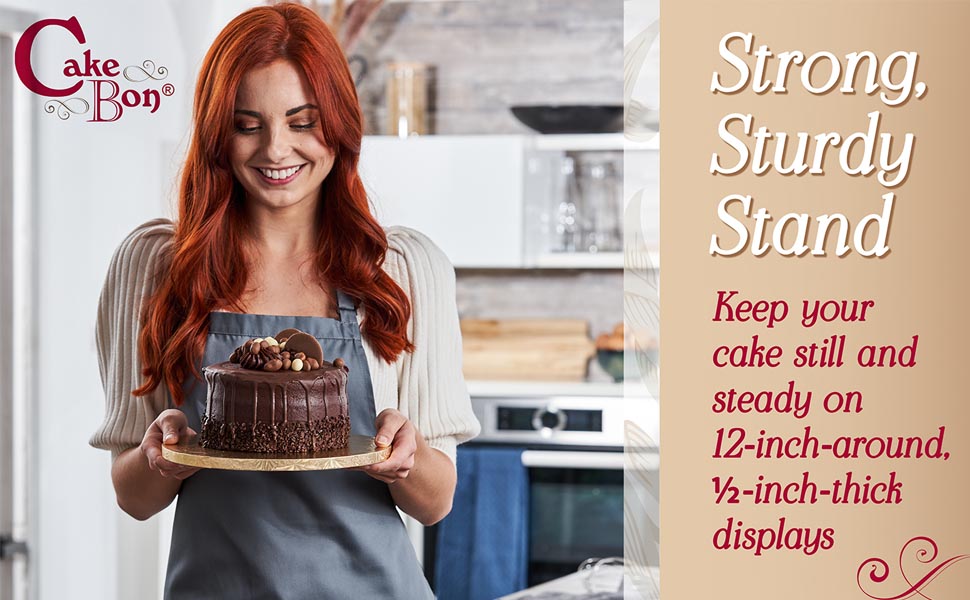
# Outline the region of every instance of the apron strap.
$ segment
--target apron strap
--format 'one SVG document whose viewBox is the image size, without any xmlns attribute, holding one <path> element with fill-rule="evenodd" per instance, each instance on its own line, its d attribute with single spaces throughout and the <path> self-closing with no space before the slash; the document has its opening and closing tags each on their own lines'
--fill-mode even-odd
<svg viewBox="0 0 970 600">
<path fill-rule="evenodd" d="M 356 309 L 353 299 L 347 294 L 338 288 L 337 293 L 339 314 L 341 323 L 348 325 L 357 325 Z"/>
</svg>

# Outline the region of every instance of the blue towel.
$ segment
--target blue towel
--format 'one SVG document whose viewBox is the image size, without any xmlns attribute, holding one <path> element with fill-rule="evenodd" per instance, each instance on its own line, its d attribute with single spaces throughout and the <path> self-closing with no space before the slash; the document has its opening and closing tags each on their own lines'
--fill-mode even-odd
<svg viewBox="0 0 970 600">
<path fill-rule="evenodd" d="M 435 566 L 435 590 L 439 600 L 491 600 L 523 589 L 527 586 L 529 489 L 527 471 L 521 461 L 521 449 L 474 447 L 459 447 L 457 460 L 458 478 L 452 513 L 439 524 Z"/>
</svg>

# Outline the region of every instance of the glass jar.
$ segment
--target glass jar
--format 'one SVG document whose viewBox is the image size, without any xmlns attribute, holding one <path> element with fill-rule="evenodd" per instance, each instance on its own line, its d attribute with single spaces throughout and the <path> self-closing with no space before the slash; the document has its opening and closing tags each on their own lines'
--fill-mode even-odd
<svg viewBox="0 0 970 600">
<path fill-rule="evenodd" d="M 428 110 L 428 76 L 429 66 L 423 63 L 411 62 L 396 62 L 387 64 L 386 100 L 387 114 L 386 134 L 404 138 L 414 135 L 429 134 L 427 116 Z"/>
<path fill-rule="evenodd" d="M 588 252 L 617 252 L 623 250 L 622 223 L 622 200 L 616 165 L 616 156 L 589 153 L 581 158 L 577 181 L 582 198 L 581 243 L 581 250 Z"/>
<path fill-rule="evenodd" d="M 561 252 L 571 252 L 582 251 L 582 232 L 580 219 L 582 218 L 582 199 L 576 178 L 575 167 L 575 160 L 571 157 L 567 156 L 562 159 L 560 172 L 562 179 L 562 195 L 559 201 L 556 216 L 556 232 L 557 242 L 555 250 Z"/>
</svg>

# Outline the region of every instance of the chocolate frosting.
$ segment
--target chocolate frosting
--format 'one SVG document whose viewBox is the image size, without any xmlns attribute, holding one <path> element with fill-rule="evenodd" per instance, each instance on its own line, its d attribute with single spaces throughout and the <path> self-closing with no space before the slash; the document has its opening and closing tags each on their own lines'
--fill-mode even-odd
<svg viewBox="0 0 970 600">
<path fill-rule="evenodd" d="M 247 369 L 238 364 L 224 362 L 204 368 L 208 391 L 205 415 L 200 443 L 207 447 L 265 452 L 282 451 L 308 451 L 346 446 L 349 429 L 348 403 L 346 393 L 347 371 L 328 364 L 309 372 L 279 371 L 275 372 Z"/>
</svg>

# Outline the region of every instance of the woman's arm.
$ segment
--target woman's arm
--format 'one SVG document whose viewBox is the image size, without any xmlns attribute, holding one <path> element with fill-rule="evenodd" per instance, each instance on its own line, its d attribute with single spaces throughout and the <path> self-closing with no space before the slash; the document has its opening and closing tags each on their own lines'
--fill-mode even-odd
<svg viewBox="0 0 970 600">
<path fill-rule="evenodd" d="M 98 303 L 95 342 L 105 402 L 104 419 L 90 440 L 91 446 L 112 451 L 114 456 L 140 444 L 145 432 L 160 413 L 170 406 L 169 393 L 164 382 L 145 396 L 135 397 L 131 391 L 142 385 L 144 368 L 138 349 L 142 308 L 145 299 L 154 292 L 156 282 L 165 278 L 175 226 L 165 219 L 154 219 L 134 229 L 117 248 L 111 260 Z"/>
<path fill-rule="evenodd" d="M 188 425 L 185 416 L 180 410 L 170 409 L 162 412 L 149 427 L 140 446 L 125 450 L 115 457 L 112 466 L 112 479 L 119 507 L 137 520 L 145 520 L 167 507 L 176 496 L 184 479 L 197 472 L 199 468 L 178 465 L 163 458 L 161 452 L 162 443 L 173 444 L 178 442 L 181 437 L 196 434 Z"/>
<path fill-rule="evenodd" d="M 397 410 L 387 408 L 378 415 L 376 423 L 377 429 L 376 441 L 378 446 L 392 445 L 394 451 L 386 461 L 361 468 L 368 474 L 390 485 L 389 489 L 396 504 L 403 511 L 425 525 L 431 525 L 441 520 L 450 512 L 456 484 L 456 471 L 451 459 L 443 453 L 430 447 L 415 426 Z"/>
<path fill-rule="evenodd" d="M 456 485 L 455 446 L 478 434 L 480 427 L 472 409 L 462 372 L 461 334 L 457 307 L 454 269 L 443 252 L 427 237 L 411 229 L 393 226 L 387 232 L 388 250 L 383 268 L 410 297 L 412 311 L 407 333 L 415 348 L 413 353 L 405 353 L 394 363 L 389 365 L 378 359 L 368 360 L 375 389 L 375 403 L 378 409 L 377 437 L 386 436 L 395 449 L 389 460 L 365 470 L 375 476 L 395 475 L 390 490 L 395 501 L 402 510 L 424 523 L 434 523 L 448 514 L 452 505 Z"/>
</svg>

